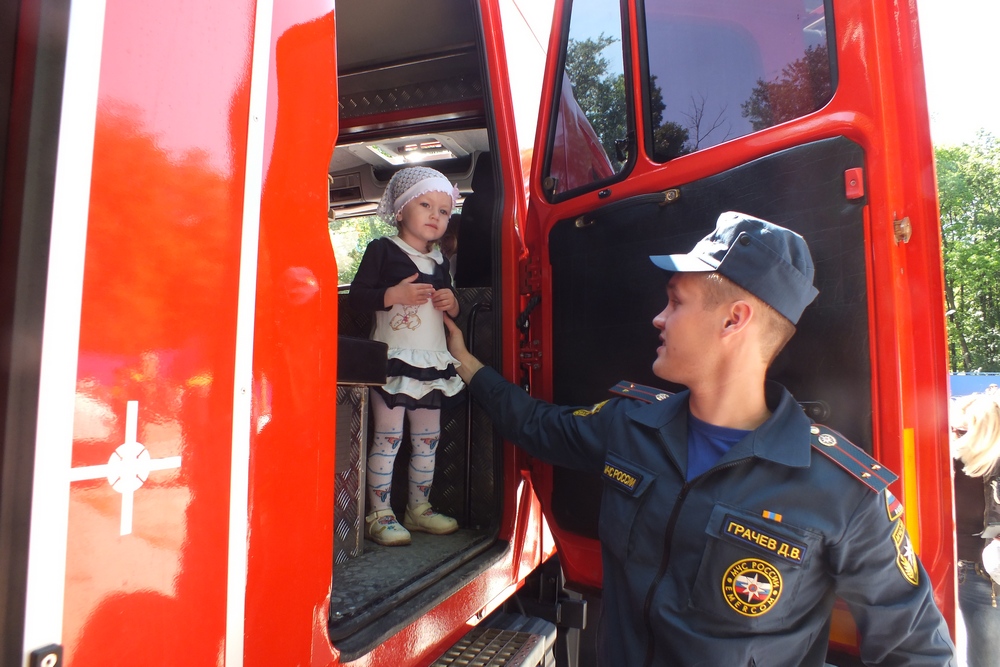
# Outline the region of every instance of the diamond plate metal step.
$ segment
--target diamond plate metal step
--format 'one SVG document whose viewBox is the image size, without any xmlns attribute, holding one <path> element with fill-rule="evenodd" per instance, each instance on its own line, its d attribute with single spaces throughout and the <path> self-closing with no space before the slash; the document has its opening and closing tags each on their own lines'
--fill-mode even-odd
<svg viewBox="0 0 1000 667">
<path fill-rule="evenodd" d="M 520 614 L 496 613 L 472 629 L 450 649 L 433 663 L 430 667 L 555 667 L 554 648 L 557 630 L 554 624 L 539 618 Z"/>
<path fill-rule="evenodd" d="M 477 626 L 436 661 L 431 667 L 537 667 L 543 664 L 544 654 L 544 638 L 535 634 Z"/>
</svg>

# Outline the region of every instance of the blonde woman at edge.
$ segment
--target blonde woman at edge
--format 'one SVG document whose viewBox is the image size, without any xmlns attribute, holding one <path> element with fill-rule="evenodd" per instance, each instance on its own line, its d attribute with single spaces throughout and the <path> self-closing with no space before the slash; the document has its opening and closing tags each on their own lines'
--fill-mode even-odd
<svg viewBox="0 0 1000 667">
<path fill-rule="evenodd" d="M 1000 613 L 996 600 L 1000 585 L 1000 469 L 997 462 L 1000 457 L 1000 406 L 994 385 L 987 393 L 961 397 L 953 401 L 951 419 L 952 443 L 955 472 L 954 480 L 955 490 L 959 593 L 959 605 L 967 636 L 967 667 L 1000 666 Z"/>
</svg>

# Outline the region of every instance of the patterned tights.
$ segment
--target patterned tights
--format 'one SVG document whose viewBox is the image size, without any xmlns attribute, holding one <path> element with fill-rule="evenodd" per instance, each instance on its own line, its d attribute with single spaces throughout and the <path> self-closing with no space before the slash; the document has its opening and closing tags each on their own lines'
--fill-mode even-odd
<svg viewBox="0 0 1000 667">
<path fill-rule="evenodd" d="M 374 417 L 374 436 L 368 455 L 366 476 L 369 511 L 389 509 L 393 466 L 402 439 L 404 414 L 408 417 L 410 429 L 411 457 L 408 472 L 408 507 L 413 508 L 428 501 L 433 480 L 437 445 L 440 440 L 440 411 L 436 409 L 419 409 L 407 410 L 403 407 L 389 408 L 380 394 L 374 390 L 370 390 L 370 400 Z"/>
</svg>

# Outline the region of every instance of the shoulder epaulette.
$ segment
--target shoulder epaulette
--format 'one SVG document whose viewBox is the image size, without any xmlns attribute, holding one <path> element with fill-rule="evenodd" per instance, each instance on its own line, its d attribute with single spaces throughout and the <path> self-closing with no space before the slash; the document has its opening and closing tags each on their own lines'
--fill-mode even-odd
<svg viewBox="0 0 1000 667">
<path fill-rule="evenodd" d="M 879 494 L 897 479 L 897 476 L 841 434 L 825 426 L 813 424 L 810 429 L 812 446 L 857 479 Z"/>
<path fill-rule="evenodd" d="M 621 396 L 638 399 L 648 403 L 664 400 L 670 396 L 672 392 L 667 392 L 656 388 L 638 384 L 627 381 L 621 381 L 609 390 L 612 393 Z"/>
</svg>

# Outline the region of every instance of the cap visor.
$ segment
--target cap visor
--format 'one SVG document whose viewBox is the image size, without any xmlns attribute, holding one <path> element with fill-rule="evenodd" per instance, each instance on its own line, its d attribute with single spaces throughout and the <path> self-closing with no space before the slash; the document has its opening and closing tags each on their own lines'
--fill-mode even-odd
<svg viewBox="0 0 1000 667">
<path fill-rule="evenodd" d="M 708 272 L 715 271 L 717 267 L 707 263 L 698 257 L 687 254 L 680 254 L 676 255 L 671 255 L 649 256 L 650 260 L 659 268 L 671 272 Z"/>
</svg>

